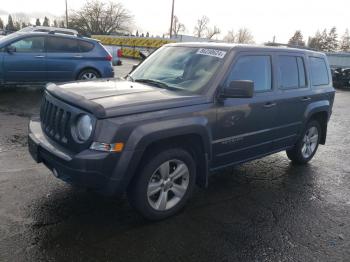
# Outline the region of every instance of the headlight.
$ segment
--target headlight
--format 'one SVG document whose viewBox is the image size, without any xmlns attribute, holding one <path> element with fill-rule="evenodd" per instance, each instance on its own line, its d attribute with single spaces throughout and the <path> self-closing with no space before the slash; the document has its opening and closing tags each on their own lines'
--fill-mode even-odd
<svg viewBox="0 0 350 262">
<path fill-rule="evenodd" d="M 86 115 L 82 115 L 77 119 L 76 126 L 76 134 L 78 139 L 82 141 L 85 141 L 89 139 L 91 135 L 92 131 L 92 120 L 90 116 Z"/>
</svg>

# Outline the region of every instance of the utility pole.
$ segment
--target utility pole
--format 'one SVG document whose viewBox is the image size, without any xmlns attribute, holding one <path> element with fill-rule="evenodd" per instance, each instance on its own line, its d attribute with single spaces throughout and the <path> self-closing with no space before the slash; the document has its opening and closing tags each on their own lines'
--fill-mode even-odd
<svg viewBox="0 0 350 262">
<path fill-rule="evenodd" d="M 66 28 L 68 28 L 68 9 L 67 0 L 65 0 L 66 9 L 65 13 L 66 11 Z"/>
<path fill-rule="evenodd" d="M 172 5 L 171 18 L 170 29 L 170 33 L 169 31 L 170 38 L 172 38 L 172 34 L 173 24 L 174 10 L 174 1 L 176 0 L 172 0 Z"/>
</svg>

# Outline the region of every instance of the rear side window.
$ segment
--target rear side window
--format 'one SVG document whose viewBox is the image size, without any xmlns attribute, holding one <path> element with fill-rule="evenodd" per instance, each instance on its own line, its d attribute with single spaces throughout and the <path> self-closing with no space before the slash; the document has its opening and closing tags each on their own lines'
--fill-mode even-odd
<svg viewBox="0 0 350 262">
<path fill-rule="evenodd" d="M 329 83 L 328 71 L 325 60 L 322 58 L 314 57 L 310 57 L 310 60 L 311 76 L 313 86 L 326 85 L 330 84 Z"/>
<path fill-rule="evenodd" d="M 78 43 L 79 44 L 80 52 L 87 52 L 91 51 L 94 47 L 94 44 L 90 43 L 91 42 L 83 41 L 79 40 Z"/>
<path fill-rule="evenodd" d="M 72 39 L 60 37 L 48 37 L 47 42 L 47 52 L 55 52 L 70 53 L 79 52 L 78 43 L 76 39 Z"/>
<path fill-rule="evenodd" d="M 270 56 L 266 56 L 260 55 L 262 56 L 244 56 L 239 58 L 232 69 L 229 75 L 227 85 L 232 81 L 237 80 L 250 80 L 254 82 L 254 88 L 256 92 L 271 90 L 271 60 Z"/>
<path fill-rule="evenodd" d="M 288 56 L 279 56 L 279 65 L 280 83 L 280 87 L 284 89 L 288 89 L 305 87 L 306 85 L 305 70 L 303 59 L 302 57 Z"/>
</svg>

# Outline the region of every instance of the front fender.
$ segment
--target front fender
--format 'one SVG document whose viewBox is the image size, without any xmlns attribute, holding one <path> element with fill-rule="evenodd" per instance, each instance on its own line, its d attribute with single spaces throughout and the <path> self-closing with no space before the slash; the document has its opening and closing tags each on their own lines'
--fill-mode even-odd
<svg viewBox="0 0 350 262">
<path fill-rule="evenodd" d="M 129 138 L 126 144 L 120 159 L 110 179 L 118 181 L 119 185 L 119 191 L 124 191 L 127 187 L 130 181 L 134 175 L 146 148 L 154 142 L 164 139 L 187 135 L 200 135 L 203 146 L 206 155 L 210 160 L 211 156 L 211 142 L 212 138 L 210 130 L 208 126 L 208 119 L 202 116 L 195 116 L 186 118 L 168 120 L 143 124 L 134 129 Z"/>
</svg>

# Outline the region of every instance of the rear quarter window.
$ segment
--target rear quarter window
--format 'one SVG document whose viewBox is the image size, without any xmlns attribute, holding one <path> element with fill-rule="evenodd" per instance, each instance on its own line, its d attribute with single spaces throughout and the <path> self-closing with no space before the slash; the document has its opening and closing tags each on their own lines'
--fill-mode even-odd
<svg viewBox="0 0 350 262">
<path fill-rule="evenodd" d="M 315 57 L 310 57 L 310 61 L 311 79 L 312 85 L 315 86 L 328 85 L 329 83 L 329 79 L 327 66 L 325 61 L 323 58 Z"/>
<path fill-rule="evenodd" d="M 86 41 L 83 41 L 79 40 L 78 43 L 80 50 L 80 52 L 89 52 L 94 48 L 94 44 Z"/>
</svg>

